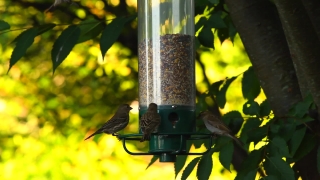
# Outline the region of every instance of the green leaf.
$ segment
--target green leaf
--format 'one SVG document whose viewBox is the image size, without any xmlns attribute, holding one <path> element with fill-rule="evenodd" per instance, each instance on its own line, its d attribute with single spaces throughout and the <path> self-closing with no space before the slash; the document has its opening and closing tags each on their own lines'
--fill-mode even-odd
<svg viewBox="0 0 320 180">
<path fill-rule="evenodd" d="M 275 134 L 277 134 L 278 133 L 280 129 L 280 125 L 276 124 L 271 124 L 270 127 L 270 131 Z"/>
<path fill-rule="evenodd" d="M 274 137 L 271 142 L 273 146 L 277 148 L 278 150 L 278 151 L 282 157 L 291 157 L 290 153 L 289 152 L 288 147 L 285 140 L 279 137 Z"/>
<path fill-rule="evenodd" d="M 263 180 L 279 180 L 279 178 L 276 178 L 278 177 L 271 175 L 267 175 L 269 176 L 266 176 L 260 179 Z"/>
<path fill-rule="evenodd" d="M 226 169 L 230 171 L 230 166 L 232 159 L 234 150 L 234 146 L 232 142 L 229 143 L 222 147 L 222 148 L 219 154 L 219 158 L 220 162 L 223 166 Z"/>
<path fill-rule="evenodd" d="M 212 28 L 227 28 L 227 27 L 221 16 L 222 12 L 223 11 L 214 11 L 211 15 L 206 23 L 206 26 Z"/>
<path fill-rule="evenodd" d="M 299 102 L 293 107 L 294 111 L 293 115 L 296 117 L 302 118 L 306 114 L 309 112 L 309 108 L 310 108 L 313 102 L 312 96 L 309 93 L 308 96 L 301 102 Z"/>
<path fill-rule="evenodd" d="M 301 118 L 298 118 L 297 121 L 296 125 L 304 124 L 308 122 L 314 121 L 315 120 L 311 117 L 307 115 Z"/>
<path fill-rule="evenodd" d="M 210 27 L 208 27 L 204 26 L 198 35 L 198 39 L 202 46 L 203 45 L 204 47 L 213 48 L 214 50 L 214 36 L 212 31 Z"/>
<path fill-rule="evenodd" d="M 100 47 L 103 59 L 108 50 L 118 38 L 120 35 L 123 28 L 125 24 L 131 21 L 136 18 L 136 16 L 132 16 L 130 17 L 119 17 L 115 19 L 109 24 L 106 27 L 103 31 L 101 36 L 100 43 Z"/>
<path fill-rule="evenodd" d="M 261 125 L 262 121 L 261 121 L 257 118 L 248 118 L 246 121 L 242 130 L 242 133 L 250 133 L 255 130 L 258 129 L 259 126 Z"/>
<path fill-rule="evenodd" d="M 230 17 L 230 15 L 229 15 L 225 17 L 224 20 L 225 22 L 228 26 L 229 36 L 231 41 L 234 42 L 234 38 L 237 32 L 236 28 L 235 28 L 233 23 Z"/>
<path fill-rule="evenodd" d="M 257 118 L 251 118 L 247 119 L 245 124 L 244 125 L 243 130 L 242 128 L 240 139 L 247 139 L 244 137 L 247 137 L 253 132 L 258 129 L 262 122 L 263 121 L 261 121 Z"/>
<path fill-rule="evenodd" d="M 175 177 L 177 177 L 178 173 L 181 171 L 184 166 L 188 156 L 186 155 L 178 155 L 174 164 L 175 173 Z M 189 152 L 192 144 L 191 143 L 187 143 L 187 146 L 186 148 Z"/>
<path fill-rule="evenodd" d="M 257 169 L 259 165 L 262 160 L 262 157 L 264 149 L 262 146 L 260 149 L 251 151 L 247 158 L 243 161 L 241 170 L 246 169 L 248 173 L 249 171 L 250 170 Z"/>
<path fill-rule="evenodd" d="M 219 38 L 221 44 L 227 39 L 229 38 L 229 30 L 226 28 L 219 28 L 221 29 L 217 29 L 217 34 Z"/>
<path fill-rule="evenodd" d="M 243 113 L 247 115 L 252 115 L 252 116 L 256 115 L 259 116 L 260 110 L 259 104 L 256 102 L 252 100 L 250 100 L 246 102 L 243 106 Z"/>
<path fill-rule="evenodd" d="M 10 25 L 6 22 L 2 20 L 0 20 L 0 31 L 7 30 L 5 29 L 10 29 Z"/>
<path fill-rule="evenodd" d="M 35 28 L 31 28 L 21 33 L 16 39 L 16 46 L 13 51 L 10 59 L 10 63 L 8 71 L 9 73 L 9 71 L 12 67 L 26 52 L 29 47 L 33 44 L 34 40 L 34 39 L 37 35 L 37 29 Z"/>
<path fill-rule="evenodd" d="M 297 117 L 301 118 L 306 114 L 308 113 L 309 108 L 311 104 L 308 104 L 303 102 L 299 102 L 299 104 L 298 102 L 296 106 L 295 104 L 295 114 L 293 114 Z"/>
<path fill-rule="evenodd" d="M 257 174 L 257 170 L 253 170 L 249 172 L 244 178 L 246 180 L 255 180 L 256 174 Z"/>
<path fill-rule="evenodd" d="M 242 80 L 242 93 L 244 98 L 250 100 L 254 100 L 260 93 L 260 85 L 259 81 L 256 76 L 252 67 L 253 66 L 249 67 L 247 71 L 244 72 Z"/>
<path fill-rule="evenodd" d="M 212 158 L 212 153 L 208 153 L 204 155 L 201 158 L 200 162 L 199 162 L 197 170 L 197 174 L 198 180 L 208 180 L 210 176 L 212 169 L 213 165 Z"/>
<path fill-rule="evenodd" d="M 147 169 L 155 162 L 159 159 L 159 156 L 158 155 L 154 155 L 151 160 L 150 162 L 146 168 Z"/>
<path fill-rule="evenodd" d="M 293 170 L 291 168 L 289 164 L 284 161 L 281 157 L 268 157 L 270 158 L 266 158 L 266 160 L 264 164 L 264 167 L 268 175 L 274 175 L 278 177 L 282 177 L 279 179 L 284 180 L 291 180 L 295 179 Z"/>
<path fill-rule="evenodd" d="M 304 135 L 305 137 L 306 127 L 303 127 L 303 128 L 296 130 L 293 135 L 290 141 L 290 145 L 291 155 L 294 156 L 303 139 Z"/>
<path fill-rule="evenodd" d="M 193 143 L 195 147 L 195 149 L 199 149 L 202 145 L 203 143 L 204 145 L 204 141 L 199 141 L 201 140 L 197 141 L 193 141 Z"/>
<path fill-rule="evenodd" d="M 104 27 L 103 23 L 100 21 L 93 19 L 88 19 L 90 20 L 86 20 L 80 23 L 79 27 L 81 30 L 80 38 L 79 38 L 77 43 L 81 43 L 86 41 L 90 39 L 92 39 L 96 37 L 100 34 Z"/>
<path fill-rule="evenodd" d="M 219 91 L 220 86 L 224 83 L 224 80 L 220 80 L 220 81 L 215 82 L 210 85 L 209 90 L 209 94 L 217 95 Z"/>
<path fill-rule="evenodd" d="M 197 98 L 196 109 L 196 114 L 198 114 L 203 111 L 207 109 L 207 104 L 205 100 L 209 95 L 205 93 L 200 94 Z"/>
<path fill-rule="evenodd" d="M 197 32 L 200 28 L 204 26 L 204 25 L 207 21 L 207 18 L 205 17 L 201 17 L 195 25 L 195 32 Z"/>
<path fill-rule="evenodd" d="M 237 32 L 229 15 L 228 15 L 224 17 L 223 20 L 227 27 L 228 28 L 221 28 L 217 29 L 218 33 L 217 33 L 221 43 L 225 41 L 225 39 L 231 38 L 230 39 L 233 43 L 234 39 L 234 38 Z"/>
<path fill-rule="evenodd" d="M 216 139 L 215 144 L 213 150 L 213 151 L 218 152 L 218 151 L 222 151 L 222 148 L 228 144 L 233 142 L 233 141 L 230 137 L 224 136 L 218 136 Z"/>
<path fill-rule="evenodd" d="M 185 164 L 186 160 L 188 156 L 184 155 L 178 155 L 174 164 L 175 176 L 176 178 L 178 174 L 180 171 L 181 171 Z"/>
<path fill-rule="evenodd" d="M 250 172 L 255 171 L 257 170 L 259 165 L 262 160 L 262 155 L 264 148 L 260 148 L 259 150 L 254 150 L 249 154 L 247 158 L 245 158 L 241 165 L 241 167 L 235 179 L 236 180 L 246 180 L 246 177 Z"/>
<path fill-rule="evenodd" d="M 217 92 L 216 99 L 217 103 L 220 108 L 224 108 L 224 107 L 226 103 L 226 94 L 227 90 L 230 85 L 237 77 L 233 77 L 231 78 L 226 80 L 223 86 L 218 93 Z"/>
<path fill-rule="evenodd" d="M 201 157 L 197 157 L 195 158 L 187 165 L 182 174 L 181 180 L 182 178 L 182 180 L 186 180 L 193 170 L 195 166 L 196 166 L 199 161 Z"/>
<path fill-rule="evenodd" d="M 57 25 L 53 23 L 47 23 L 49 24 L 44 24 L 39 26 L 38 28 L 37 26 L 38 32 L 37 36 L 38 35 L 40 35 L 52 29 Z"/>
<path fill-rule="evenodd" d="M 320 172 L 320 146 L 318 146 L 317 153 L 317 170 L 319 174 Z"/>
<path fill-rule="evenodd" d="M 201 45 L 198 39 L 199 38 L 196 38 L 194 39 L 195 43 L 195 48 L 196 50 L 200 48 Z"/>
<path fill-rule="evenodd" d="M 244 120 L 240 112 L 238 111 L 231 111 L 223 115 L 222 119 L 225 123 L 229 127 L 232 132 L 232 134 L 234 134 L 238 133 L 238 132 L 241 128 L 244 121 Z"/>
<path fill-rule="evenodd" d="M 54 44 L 51 52 L 51 56 L 53 64 L 53 73 L 54 73 L 56 69 L 63 61 L 69 54 L 73 48 L 76 44 L 80 35 L 81 31 L 80 31 L 79 27 L 75 26 L 76 25 L 71 25 L 63 31 Z"/>
<path fill-rule="evenodd" d="M 263 101 L 260 105 L 260 115 L 261 117 L 268 116 L 271 112 L 271 108 L 269 103 L 267 99 Z"/>
<path fill-rule="evenodd" d="M 255 144 L 256 144 L 262 140 L 263 138 L 267 136 L 268 126 L 264 125 L 265 126 L 259 127 L 250 133 L 248 133 L 248 139 L 249 141 L 253 141 L 254 143 Z"/>
<path fill-rule="evenodd" d="M 293 133 L 294 134 L 296 127 L 296 125 L 292 123 L 285 123 L 284 125 L 284 121 L 281 121 L 281 123 L 283 123 L 280 127 L 278 134 L 278 136 L 282 137 L 285 141 L 287 141 L 292 138 Z"/>
<path fill-rule="evenodd" d="M 295 162 L 299 160 L 310 152 L 316 145 L 316 140 L 313 135 L 309 134 L 306 133 L 301 143 L 293 157 L 294 158 L 287 158 L 287 161 L 291 163 L 291 162 Z"/>
</svg>

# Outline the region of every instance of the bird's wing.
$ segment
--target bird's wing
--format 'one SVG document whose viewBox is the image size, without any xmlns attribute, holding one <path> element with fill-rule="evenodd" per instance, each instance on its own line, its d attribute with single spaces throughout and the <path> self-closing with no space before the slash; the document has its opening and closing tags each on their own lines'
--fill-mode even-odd
<svg viewBox="0 0 320 180">
<path fill-rule="evenodd" d="M 140 127 L 142 132 L 146 131 L 146 130 L 149 126 L 151 119 L 151 114 L 150 116 L 149 112 L 147 112 L 141 116 L 140 123 Z"/>
<path fill-rule="evenodd" d="M 153 132 L 159 125 L 161 121 L 161 118 L 159 114 L 156 113 L 152 113 L 148 112 L 143 115 L 142 116 L 140 121 L 140 125 L 142 132 Z"/>
<path fill-rule="evenodd" d="M 232 131 L 227 127 L 223 121 L 216 117 L 212 115 L 210 119 L 215 119 L 215 121 L 210 121 L 211 124 L 215 127 L 221 130 L 222 131 L 228 132 L 228 133 Z"/>
<path fill-rule="evenodd" d="M 108 131 L 111 130 L 118 131 L 124 128 L 129 122 L 129 115 L 125 113 L 121 113 L 123 114 L 116 114 L 108 121 L 104 124 L 103 125 L 100 129 L 109 130 L 104 133 L 116 133 L 114 132 Z"/>
</svg>

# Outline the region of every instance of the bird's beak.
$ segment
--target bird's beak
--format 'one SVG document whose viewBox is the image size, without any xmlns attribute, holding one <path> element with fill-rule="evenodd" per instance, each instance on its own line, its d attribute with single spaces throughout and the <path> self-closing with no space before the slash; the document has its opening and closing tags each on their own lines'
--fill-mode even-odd
<svg viewBox="0 0 320 180">
<path fill-rule="evenodd" d="M 130 107 L 130 111 L 131 110 L 134 108 Z"/>
</svg>

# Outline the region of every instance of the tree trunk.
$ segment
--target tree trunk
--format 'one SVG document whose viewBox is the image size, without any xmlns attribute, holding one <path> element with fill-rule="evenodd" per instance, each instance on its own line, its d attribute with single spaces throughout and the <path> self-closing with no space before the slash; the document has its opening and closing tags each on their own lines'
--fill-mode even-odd
<svg viewBox="0 0 320 180">
<path fill-rule="evenodd" d="M 308 89 L 312 95 L 315 102 L 319 107 L 320 103 L 320 85 L 319 81 L 320 75 L 319 71 L 320 67 L 319 56 L 320 58 L 320 42 L 318 37 L 319 33 L 315 32 L 319 29 L 319 16 L 316 16 L 319 12 L 312 11 L 319 8 L 319 2 L 317 7 L 310 7 L 312 0 L 304 1 L 305 7 L 309 9 L 309 16 L 301 1 L 299 0 L 275 0 L 275 1 L 280 17 L 287 39 L 293 61 L 301 68 L 302 72 L 297 73 L 302 73 L 308 85 Z M 317 171 L 316 151 L 317 153 L 317 145 L 312 151 L 295 164 L 295 171 L 298 172 L 302 179 L 320 179 L 320 175 Z M 313 132 L 317 132 L 316 128 L 318 124 L 311 126 Z M 320 110 L 318 107 L 318 115 Z"/>
<path fill-rule="evenodd" d="M 301 100 L 301 95 L 294 67 L 291 58 L 290 53 L 280 21 L 276 13 L 275 7 L 267 0 L 240 0 L 234 1 L 230 0 L 226 0 L 226 3 L 229 9 L 232 20 L 242 40 L 249 57 L 253 65 L 255 72 L 268 99 L 275 116 L 285 116 L 292 105 Z"/>
<path fill-rule="evenodd" d="M 320 63 L 319 59 L 320 55 L 320 42 L 314 29 L 307 13 L 301 1 L 299 0 L 275 0 L 275 4 L 276 4 L 285 33 L 288 43 L 292 58 L 296 65 L 300 66 L 302 70 L 302 75 L 307 82 L 309 91 L 312 95 L 315 102 L 319 107 L 320 104 L 320 82 L 319 84 L 320 74 L 319 72 L 320 68 Z"/>
<path fill-rule="evenodd" d="M 317 3 L 312 0 L 307 0 L 304 4 L 309 13 L 309 17 L 300 0 L 275 0 L 280 15 L 274 10 L 274 6 L 267 0 L 240 0 L 236 1 L 226 0 L 234 25 L 238 31 L 258 77 L 266 95 L 276 116 L 284 116 L 292 106 L 292 105 L 301 100 L 301 95 L 305 96 L 309 90 L 311 92 L 317 105 L 320 105 L 320 83 L 316 80 L 320 78 L 320 64 L 317 60 L 320 56 L 320 45 L 318 35 L 319 17 L 317 15 L 320 11 L 316 11 L 319 7 L 311 7 Z M 317 166 L 315 158 L 316 149 L 313 149 L 309 154 L 296 163 L 295 170 L 304 179 L 320 179 L 316 169 Z M 279 15 L 280 16 L 282 25 L 280 23 Z"/>
<path fill-rule="evenodd" d="M 319 41 L 320 39 L 320 1 L 318 0 L 303 0 L 302 2 L 306 10 L 314 28 L 317 34 Z"/>
</svg>

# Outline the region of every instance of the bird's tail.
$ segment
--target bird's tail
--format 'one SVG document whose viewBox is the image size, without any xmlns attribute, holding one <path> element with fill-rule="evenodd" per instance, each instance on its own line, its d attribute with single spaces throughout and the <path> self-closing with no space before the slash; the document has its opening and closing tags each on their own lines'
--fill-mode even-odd
<svg viewBox="0 0 320 180">
<path fill-rule="evenodd" d="M 85 139 L 86 140 L 90 138 L 95 135 L 97 134 L 95 133 L 92 134 Z"/>
<path fill-rule="evenodd" d="M 99 129 L 95 132 L 89 136 L 84 140 L 86 140 L 97 134 L 103 133 L 102 129 L 101 128 Z"/>
<path fill-rule="evenodd" d="M 242 147 L 244 144 L 237 138 L 236 137 L 229 134 L 227 134 L 227 136 L 233 139 L 234 141 L 235 139 L 235 141 L 238 145 Z"/>
</svg>

